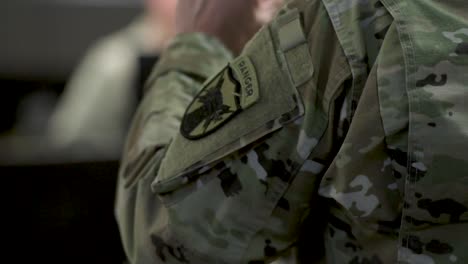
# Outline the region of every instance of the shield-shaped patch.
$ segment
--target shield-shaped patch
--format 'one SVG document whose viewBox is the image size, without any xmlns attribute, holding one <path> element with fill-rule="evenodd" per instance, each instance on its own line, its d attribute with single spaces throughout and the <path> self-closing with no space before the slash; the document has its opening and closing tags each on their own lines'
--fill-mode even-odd
<svg viewBox="0 0 468 264">
<path fill-rule="evenodd" d="M 230 64 L 208 82 L 205 85 L 188 107 L 184 115 L 180 129 L 182 135 L 188 139 L 199 139 L 208 135 L 221 127 L 236 115 L 256 102 L 259 97 L 258 85 L 255 70 L 250 60 L 246 57 L 240 57 Z"/>
</svg>

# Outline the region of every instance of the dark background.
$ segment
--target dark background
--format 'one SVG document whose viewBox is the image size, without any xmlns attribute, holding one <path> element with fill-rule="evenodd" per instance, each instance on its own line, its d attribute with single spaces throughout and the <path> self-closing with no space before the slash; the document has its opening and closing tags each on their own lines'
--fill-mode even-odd
<svg viewBox="0 0 468 264">
<path fill-rule="evenodd" d="M 130 0 L 3 0 L 0 5 L 0 174 L 2 181 L 1 200 L 2 206 L 2 262 L 21 263 L 123 263 L 124 257 L 113 213 L 113 205 L 119 156 L 71 161 L 67 156 L 77 152 L 73 149 L 63 150 L 59 153 L 47 152 L 47 144 L 38 144 L 40 128 L 18 129 L 18 113 L 25 100 L 41 100 L 53 108 L 75 66 L 90 45 L 97 39 L 126 25 L 142 10 L 140 1 Z M 15 147 L 19 132 L 27 134 L 31 141 L 22 141 L 22 150 Z M 43 116 L 47 117 L 47 108 Z"/>
<path fill-rule="evenodd" d="M 117 170 L 117 161 L 92 162 L 69 164 L 0 167 L 0 173 L 3 179 L 1 199 L 4 206 L 2 212 L 3 223 L 2 228 L 2 263 L 123 263 L 125 258 L 120 242 L 116 224 L 113 217 L 113 209 L 115 177 Z"/>
</svg>

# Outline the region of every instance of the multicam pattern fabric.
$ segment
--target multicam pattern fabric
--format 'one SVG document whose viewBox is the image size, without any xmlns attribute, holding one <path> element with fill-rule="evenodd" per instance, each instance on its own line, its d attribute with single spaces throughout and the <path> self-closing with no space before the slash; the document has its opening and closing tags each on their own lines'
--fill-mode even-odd
<svg viewBox="0 0 468 264">
<path fill-rule="evenodd" d="M 468 239 L 462 235 L 468 232 L 468 199 L 466 110 L 465 105 L 468 77 L 468 8 L 462 1 L 402 0 L 297 0 L 289 3 L 272 23 L 260 31 L 244 50 L 243 55 L 250 58 L 256 70 L 260 92 L 259 102 L 238 115 L 212 134 L 199 140 L 185 140 L 176 130 L 182 111 L 167 109 L 153 110 L 170 98 L 152 97 L 141 108 L 140 115 L 158 119 L 143 122 L 136 119 L 130 138 L 128 153 L 137 153 L 124 158 L 120 181 L 134 177 L 131 185 L 120 184 L 117 200 L 117 215 L 126 251 L 132 263 L 468 263 Z M 173 97 L 171 106 L 179 110 L 188 106 L 192 92 L 202 87 L 186 74 L 159 76 L 152 86 L 152 91 L 167 91 L 170 84 L 179 85 L 171 91 L 185 91 L 186 97 Z M 298 9 L 308 49 L 299 44 L 288 50 L 281 49 L 285 22 Z M 303 58 L 310 58 L 314 71 L 302 66 Z M 197 49 L 196 43 L 187 41 L 185 47 Z M 168 119 L 163 110 L 177 114 Z M 128 159 L 142 165 L 130 167 Z M 216 43 L 209 42 L 218 50 Z"/>
<path fill-rule="evenodd" d="M 405 193 L 404 199 L 405 205 L 402 214 L 402 225 L 400 229 L 400 238 L 399 261 L 413 263 L 463 263 L 468 261 L 468 255 L 466 251 L 468 240 L 458 235 L 468 232 L 468 177 L 465 173 L 468 163 L 466 123 L 467 113 L 466 103 L 468 83 L 468 55 L 465 48 L 468 42 L 468 6 L 463 1 L 405 1 L 385 0 L 384 4 L 396 19 L 396 27 L 400 36 L 406 65 L 406 89 L 408 101 L 407 112 L 400 112 L 408 115 L 408 149 L 400 149 L 398 144 L 392 145 L 395 154 L 406 158 Z M 402 125 L 389 117 L 387 121 L 387 137 L 396 138 L 395 125 Z M 380 87 L 381 91 L 391 88 Z"/>
<path fill-rule="evenodd" d="M 163 241 L 148 236 L 148 231 L 157 223 L 146 215 L 154 215 L 163 209 L 151 193 L 150 187 L 155 173 L 164 154 L 164 149 L 178 131 L 181 120 L 187 106 L 193 98 L 201 89 L 203 80 L 225 66 L 232 56 L 217 40 L 200 34 L 191 35 L 177 37 L 162 57 L 160 66 L 155 69 L 147 83 L 148 91 L 134 117 L 133 123 L 127 140 L 119 174 L 115 213 L 118 220 L 123 246 L 131 263 L 156 263 L 161 261 L 158 256 L 163 254 L 156 255 L 154 246 Z M 189 65 L 184 60 L 182 66 L 174 70 L 175 61 L 179 62 L 184 59 L 191 61 L 198 61 L 207 60 L 203 63 Z M 160 246 L 158 252 L 167 250 Z M 134 209 L 136 214 L 131 213 Z"/>
</svg>

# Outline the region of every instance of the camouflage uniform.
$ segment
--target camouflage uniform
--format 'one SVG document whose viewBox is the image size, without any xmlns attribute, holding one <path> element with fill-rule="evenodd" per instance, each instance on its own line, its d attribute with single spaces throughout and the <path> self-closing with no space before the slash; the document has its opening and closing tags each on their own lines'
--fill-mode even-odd
<svg viewBox="0 0 468 264">
<path fill-rule="evenodd" d="M 165 55 L 165 61 L 156 70 L 150 83 L 151 93 L 141 105 L 129 137 L 119 179 L 116 213 L 125 249 L 132 263 L 468 263 L 468 187 L 467 108 L 466 104 L 468 76 L 468 9 L 464 1 L 402 0 L 296 0 L 284 7 L 275 20 L 256 35 L 240 56 L 202 86 L 201 82 L 229 57 L 215 41 L 199 35 L 180 36 Z"/>
</svg>

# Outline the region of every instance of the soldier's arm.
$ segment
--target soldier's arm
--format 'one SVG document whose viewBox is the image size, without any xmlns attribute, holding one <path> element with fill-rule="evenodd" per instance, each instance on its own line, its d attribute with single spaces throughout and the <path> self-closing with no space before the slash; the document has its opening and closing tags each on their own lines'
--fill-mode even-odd
<svg viewBox="0 0 468 264">
<path fill-rule="evenodd" d="M 119 173 L 115 211 L 125 251 L 131 263 L 148 263 L 152 258 L 143 259 L 138 252 L 142 249 L 134 246 L 143 243 L 152 245 L 151 241 L 147 241 L 140 231 L 145 230 L 152 224 L 145 216 L 154 214 L 159 209 L 159 202 L 151 195 L 150 185 L 159 166 L 165 148 L 178 131 L 180 120 L 184 113 L 186 107 L 190 102 L 195 94 L 201 89 L 202 83 L 205 79 L 223 67 L 232 56 L 228 50 L 214 38 L 195 33 L 181 36 L 175 39 L 165 52 L 147 83 L 148 91 L 136 113 L 128 136 Z M 140 208 L 143 204 L 146 208 Z"/>
<path fill-rule="evenodd" d="M 305 221 L 311 210 L 313 218 L 321 219 L 323 211 L 316 211 L 316 189 L 320 181 L 320 176 L 333 154 L 335 148 L 339 114 L 346 91 L 345 83 L 352 76 L 326 10 L 320 0 L 294 1 L 282 10 L 273 23 L 262 29 L 247 46 L 241 55 L 204 85 L 203 92 L 189 105 L 181 125 L 181 133 L 176 133 L 169 147 L 148 157 L 159 160 L 148 164 L 159 164 L 148 169 L 148 175 L 137 182 L 133 192 L 125 198 L 129 206 L 120 212 L 120 225 L 125 222 L 129 232 L 123 232 L 123 239 L 132 252 L 132 263 L 144 263 L 144 258 L 160 263 L 269 263 L 280 258 L 293 264 L 297 257 L 296 252 L 304 225 L 313 230 L 313 240 L 320 241 L 323 235 L 318 225 Z M 322 253 L 317 244 L 307 244 L 312 247 L 307 253 L 318 255 Z"/>
</svg>

